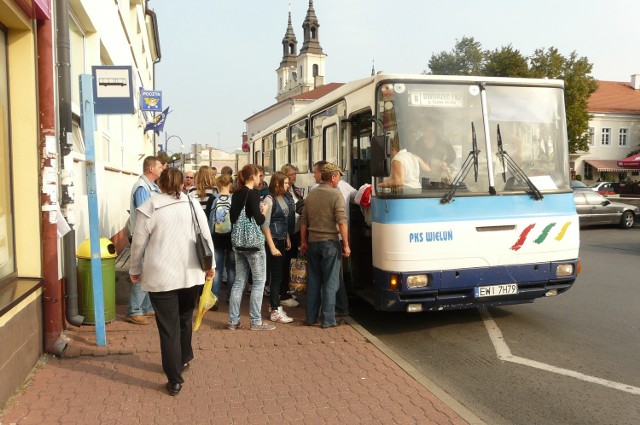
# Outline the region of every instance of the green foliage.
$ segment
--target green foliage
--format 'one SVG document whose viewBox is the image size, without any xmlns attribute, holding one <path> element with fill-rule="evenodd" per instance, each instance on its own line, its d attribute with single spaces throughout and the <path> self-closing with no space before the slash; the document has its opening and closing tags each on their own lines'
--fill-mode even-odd
<svg viewBox="0 0 640 425">
<path fill-rule="evenodd" d="M 163 163 L 170 163 L 171 161 L 168 155 L 165 151 L 159 151 L 156 156 L 159 161 Z"/>
<path fill-rule="evenodd" d="M 527 58 L 520 53 L 520 51 L 516 50 L 510 45 L 508 46 L 504 46 L 500 49 L 485 52 L 485 63 L 483 75 L 506 77 L 528 77 L 530 74 Z"/>
<path fill-rule="evenodd" d="M 429 61 L 429 68 L 431 72 L 424 71 L 425 74 L 446 75 L 483 75 L 482 72 L 485 58 L 480 43 L 475 41 L 473 37 L 464 37 L 460 40 L 456 40 L 455 48 L 450 53 L 442 51 L 438 54 L 434 54 Z"/>
<path fill-rule="evenodd" d="M 484 51 L 479 43 L 473 37 L 464 37 L 458 41 L 451 52 L 442 52 L 432 55 L 428 63 L 430 71 L 424 71 L 425 74 L 447 75 L 478 75 L 511 77 L 563 79 L 565 83 L 565 105 L 570 153 L 589 150 L 588 139 L 588 98 L 597 90 L 597 81 L 591 76 L 592 66 L 586 57 L 579 57 L 575 51 L 565 58 L 554 46 L 547 49 L 538 49 L 529 57 L 524 56 L 510 45 L 491 51 Z"/>
</svg>

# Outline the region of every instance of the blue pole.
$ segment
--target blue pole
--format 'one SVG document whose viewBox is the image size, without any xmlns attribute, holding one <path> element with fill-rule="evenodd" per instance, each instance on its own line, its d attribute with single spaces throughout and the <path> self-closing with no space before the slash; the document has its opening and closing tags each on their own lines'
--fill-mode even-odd
<svg viewBox="0 0 640 425">
<path fill-rule="evenodd" d="M 86 173 L 88 202 L 91 257 L 92 284 L 95 313 L 96 346 L 106 346 L 106 340 L 102 272 L 98 207 L 96 178 L 95 159 L 94 123 L 95 121 L 93 91 L 93 75 L 83 74 L 80 77 L 81 123 L 85 144 Z"/>
</svg>

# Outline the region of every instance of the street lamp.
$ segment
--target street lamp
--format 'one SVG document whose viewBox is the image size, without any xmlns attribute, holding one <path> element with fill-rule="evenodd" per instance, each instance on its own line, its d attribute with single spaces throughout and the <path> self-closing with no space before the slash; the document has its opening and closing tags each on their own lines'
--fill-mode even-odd
<svg viewBox="0 0 640 425">
<path fill-rule="evenodd" d="M 170 140 L 173 138 L 177 138 L 180 142 L 180 147 L 181 151 L 180 153 L 182 156 L 182 149 L 184 149 L 184 145 L 182 140 L 179 136 L 175 135 L 173 135 L 169 136 L 166 132 L 165 135 L 165 150 L 168 154 L 169 151 L 168 146 L 169 139 Z M 172 167 L 173 165 L 174 160 L 172 159 Z M 171 155 L 171 159 L 172 157 L 173 159 L 173 155 Z"/>
<path fill-rule="evenodd" d="M 177 138 L 180 142 L 180 149 L 184 149 L 184 145 L 182 140 L 179 136 L 175 135 L 168 136 L 165 132 L 165 149 L 168 153 L 168 141 L 173 138 Z"/>
</svg>

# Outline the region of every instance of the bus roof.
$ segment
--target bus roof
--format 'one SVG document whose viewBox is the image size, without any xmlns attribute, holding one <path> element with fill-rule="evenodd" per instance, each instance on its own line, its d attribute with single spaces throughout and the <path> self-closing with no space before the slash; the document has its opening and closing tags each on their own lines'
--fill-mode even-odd
<svg viewBox="0 0 640 425">
<path fill-rule="evenodd" d="M 336 102 L 348 94 L 368 85 L 375 87 L 382 81 L 390 81 L 416 82 L 467 83 L 476 84 L 485 82 L 497 85 L 501 84 L 519 86 L 532 86 L 564 88 L 564 81 L 555 79 L 510 78 L 504 77 L 469 76 L 436 75 L 379 73 L 372 76 L 347 83 L 316 100 L 301 109 L 260 131 L 251 138 L 251 143 L 267 134 L 285 127 L 290 123 L 297 121 Z"/>
</svg>

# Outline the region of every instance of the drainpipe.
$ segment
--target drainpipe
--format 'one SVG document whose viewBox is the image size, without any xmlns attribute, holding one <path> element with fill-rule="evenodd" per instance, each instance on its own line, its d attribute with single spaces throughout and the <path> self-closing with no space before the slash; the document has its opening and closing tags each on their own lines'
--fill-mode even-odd
<svg viewBox="0 0 640 425">
<path fill-rule="evenodd" d="M 46 141 L 51 138 L 55 139 L 56 135 L 55 126 L 55 101 L 54 96 L 52 35 L 53 26 L 50 20 L 37 21 L 37 33 L 38 101 L 40 132 L 39 132 L 41 172 L 41 196 L 42 214 L 41 218 L 42 226 L 42 241 L 44 292 L 44 346 L 45 352 L 55 355 L 61 356 L 68 344 L 61 338 L 63 325 L 62 296 L 61 282 L 58 278 L 58 256 L 57 229 L 56 220 L 50 220 L 50 214 L 55 214 L 55 204 L 48 192 L 44 190 L 45 182 L 45 176 L 57 175 L 56 160 L 56 154 L 48 151 Z"/>
<path fill-rule="evenodd" d="M 59 0 L 55 2 L 56 52 L 56 70 L 58 97 L 57 96 L 59 127 L 58 135 L 60 142 L 60 151 L 63 158 L 60 162 L 61 192 L 60 200 L 62 212 L 71 228 L 70 232 L 63 237 L 63 268 L 65 276 L 66 320 L 74 326 L 81 326 L 85 318 L 78 314 L 78 298 L 75 232 L 73 225 L 75 224 L 74 209 L 73 174 L 73 163 L 70 154 L 72 150 L 72 142 L 68 138 L 72 131 L 71 86 L 70 54 L 69 13 L 69 0 Z"/>
</svg>

